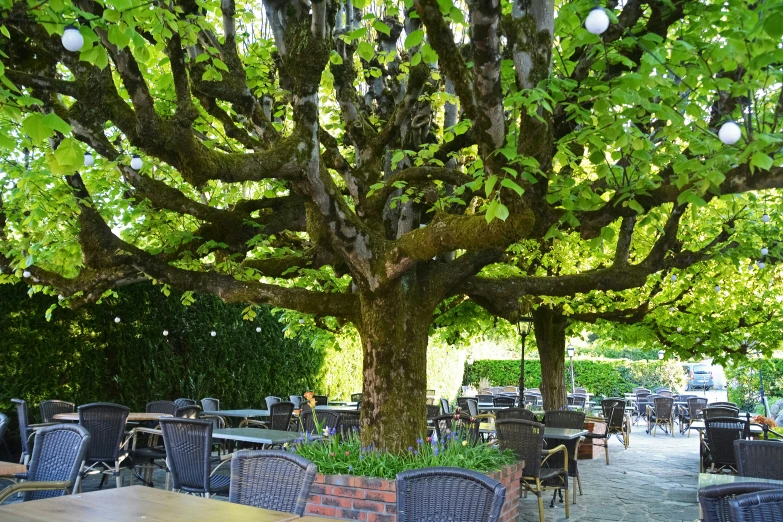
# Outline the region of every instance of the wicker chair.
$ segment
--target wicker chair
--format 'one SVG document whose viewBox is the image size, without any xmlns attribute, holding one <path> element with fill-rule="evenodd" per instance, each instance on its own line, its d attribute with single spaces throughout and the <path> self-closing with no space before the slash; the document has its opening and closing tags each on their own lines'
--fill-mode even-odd
<svg viewBox="0 0 783 522">
<path fill-rule="evenodd" d="M 174 413 L 174 417 L 183 418 L 194 419 L 198 419 L 201 412 L 201 407 L 194 405 L 187 405 L 189 406 L 178 407 Z"/>
<path fill-rule="evenodd" d="M 0 492 L 0 503 L 15 493 L 24 492 L 23 501 L 28 501 L 62 496 L 71 491 L 78 478 L 90 440 L 90 436 L 86 429 L 80 426 L 71 424 L 61 424 L 42 428 L 36 431 L 30 464 L 27 472 L 17 475 L 16 478 L 24 480 L 24 482 L 13 484 Z"/>
<path fill-rule="evenodd" d="M 361 413 L 358 411 L 354 412 L 352 411 L 340 412 L 340 432 L 343 441 L 354 435 L 358 435 L 361 430 Z"/>
<path fill-rule="evenodd" d="M 737 464 L 734 448 L 734 441 L 750 438 L 750 423 L 746 420 L 733 417 L 717 417 L 705 419 L 705 436 L 704 441 L 707 450 L 705 458 L 710 465 L 710 471 L 714 472 L 717 465 L 719 471 L 727 467 L 736 472 Z"/>
<path fill-rule="evenodd" d="M 478 415 L 478 400 L 474 398 L 462 397 L 457 398 L 457 403 L 460 410 L 472 416 Z"/>
<path fill-rule="evenodd" d="M 272 405 L 276 404 L 282 401 L 280 397 L 272 396 L 266 396 L 265 399 L 267 410 L 271 410 Z"/>
<path fill-rule="evenodd" d="M 271 405 L 269 409 L 269 421 L 258 421 L 250 419 L 246 419 L 240 422 L 239 427 L 259 427 L 282 431 L 288 431 L 291 424 L 294 408 L 293 402 L 278 402 Z"/>
<path fill-rule="evenodd" d="M 186 398 L 179 398 L 174 401 L 174 402 L 179 408 L 187 406 L 194 406 L 198 404 L 195 400 Z"/>
<path fill-rule="evenodd" d="M 648 389 L 643 387 L 635 387 L 632 389 L 632 393 L 635 394 L 636 394 L 641 391 L 649 393 L 651 393 L 651 390 Z"/>
<path fill-rule="evenodd" d="M 18 423 L 20 435 L 22 452 L 20 458 L 20 463 L 27 464 L 30 456 L 30 439 L 35 429 L 53 424 L 50 423 L 30 424 L 29 419 L 26 401 L 19 399 L 11 399 L 12 403 L 16 404 L 18 419 Z"/>
<path fill-rule="evenodd" d="M 652 403 L 652 399 L 650 399 L 651 394 L 652 395 L 650 391 L 646 389 L 642 389 L 636 392 L 636 419 L 634 420 L 634 424 L 638 423 L 639 420 L 644 418 L 647 422 L 647 405 Z"/>
<path fill-rule="evenodd" d="M 690 437 L 690 423 L 696 419 L 702 418 L 702 413 L 706 406 L 707 408 L 708 399 L 701 397 L 692 397 L 687 399 L 687 407 L 683 412 L 681 409 L 680 418 L 680 427 L 681 435 L 686 429 Z"/>
<path fill-rule="evenodd" d="M 289 397 L 290 401 L 294 404 L 296 410 L 300 409 L 302 405 L 303 399 L 304 398 L 300 395 L 290 395 Z"/>
<path fill-rule="evenodd" d="M 441 398 L 440 401 L 441 409 L 441 413 L 443 414 L 447 414 L 451 413 L 451 410 L 450 405 L 448 400 L 444 398 Z"/>
<path fill-rule="evenodd" d="M 705 420 L 708 419 L 720 417 L 739 417 L 739 409 L 730 407 L 715 407 L 709 406 L 702 409 L 702 415 Z"/>
<path fill-rule="evenodd" d="M 470 445 L 475 445 L 481 440 L 480 425 L 481 421 L 484 416 L 474 417 L 462 414 L 449 414 L 435 417 L 431 419 L 437 439 L 446 447 L 452 440 L 467 441 Z"/>
<path fill-rule="evenodd" d="M 496 429 L 500 449 L 510 449 L 516 453 L 518 459 L 525 462 L 522 481 L 523 487 L 537 496 L 540 521 L 544 522 L 545 518 L 542 493 L 547 490 L 565 489 L 566 498 L 568 498 L 568 466 L 569 458 L 567 449 L 563 444 L 549 450 L 544 450 L 544 425 L 529 421 L 513 419 L 496 420 Z M 544 467 L 548 460 L 558 452 L 564 453 L 563 468 Z M 570 516 L 569 502 L 565 502 L 566 519 Z"/>
<path fill-rule="evenodd" d="M 574 394 L 573 397 L 573 405 L 577 407 L 584 409 L 586 405 L 587 400 L 587 396 L 585 395 Z"/>
<path fill-rule="evenodd" d="M 229 492 L 230 477 L 216 473 L 222 465 L 229 461 L 228 457 L 210 473 L 210 469 L 212 445 L 212 423 L 202 420 L 179 418 L 162 418 L 160 423 L 167 455 L 167 459 L 173 482 L 173 489 L 201 495 L 208 498 L 214 494 L 225 494 Z"/>
<path fill-rule="evenodd" d="M 74 403 L 58 400 L 47 400 L 40 403 L 39 406 L 41 417 L 43 423 L 49 423 L 58 422 L 53 419 L 53 416 L 60 413 L 72 413 L 75 411 L 75 407 Z"/>
<path fill-rule="evenodd" d="M 705 487 L 698 490 L 698 498 L 702 514 L 702 522 L 733 522 L 735 518 L 730 518 L 729 509 L 729 500 L 735 496 L 765 491 L 770 490 L 779 489 L 780 485 L 760 482 L 740 482 L 736 483 L 723 484 Z M 765 519 L 770 521 L 773 519 Z"/>
<path fill-rule="evenodd" d="M 302 516 L 304 512 L 317 469 L 312 462 L 298 455 L 283 451 L 266 450 L 256 451 L 243 450 L 235 453 L 231 461 L 231 474 L 229 496 L 229 502 L 278 511 L 291 513 Z"/>
<path fill-rule="evenodd" d="M 536 416 L 532 411 L 522 408 L 515 407 L 513 408 L 507 408 L 495 411 L 494 416 L 496 420 L 505 419 L 515 419 L 531 421 L 536 421 Z"/>
<path fill-rule="evenodd" d="M 125 436 L 125 427 L 129 411 L 127 407 L 110 403 L 92 403 L 78 407 L 79 419 L 79 424 L 89 432 L 91 437 L 85 460 L 86 468 L 81 471 L 81 480 L 88 475 L 97 474 L 105 475 L 112 475 L 115 479 L 118 489 L 122 484 L 121 470 L 126 468 L 129 463 L 129 444 L 133 436 Z"/>
<path fill-rule="evenodd" d="M 505 488 L 498 482 L 478 472 L 458 468 L 434 467 L 404 471 L 397 475 L 397 502 L 396 509 L 398 522 L 440 521 L 461 522 L 498 522 L 505 499 Z"/>
<path fill-rule="evenodd" d="M 737 522 L 764 522 L 779 521 L 783 520 L 783 490 L 769 490 L 760 492 L 741 495 L 729 499 L 730 520 Z"/>
<path fill-rule="evenodd" d="M 431 419 L 436 417 L 440 415 L 441 411 L 439 410 L 441 410 L 440 406 L 436 405 L 426 405 L 427 413 L 427 419 Z"/>
<path fill-rule="evenodd" d="M 544 419 L 545 426 L 554 428 L 577 429 L 584 429 L 585 417 L 585 412 L 555 410 L 546 412 Z M 578 486 L 580 497 L 582 494 L 581 478 L 579 474 L 577 456 L 581 438 L 577 438 L 561 442 L 566 448 L 569 459 L 568 466 L 568 476 L 572 478 L 575 486 Z M 563 455 L 558 453 L 552 456 L 548 463 L 548 467 L 559 468 L 563 468 Z M 576 503 L 576 495 L 577 487 L 573 487 L 573 502 Z"/>
<path fill-rule="evenodd" d="M 543 405 L 543 399 L 541 395 L 533 393 L 526 392 L 523 397 L 524 404 L 526 405 L 530 403 L 535 407 Z"/>
<path fill-rule="evenodd" d="M 516 406 L 516 400 L 514 397 L 504 396 L 495 396 L 493 401 L 495 408 L 510 408 Z"/>
<path fill-rule="evenodd" d="M 162 433 L 160 429 L 150 428 L 141 426 L 134 428 L 133 433 L 130 454 L 135 473 L 131 474 L 131 484 L 132 484 L 134 475 L 138 476 L 144 484 L 154 488 L 153 473 L 156 468 L 161 469 L 165 471 L 165 490 L 169 489 L 170 474 L 166 462 L 166 452 L 161 439 Z"/>
<path fill-rule="evenodd" d="M 625 449 L 629 447 L 631 427 L 625 414 L 625 400 L 617 398 L 612 398 L 601 401 L 601 406 L 603 415 L 607 422 L 607 436 L 616 435 L 618 439 L 623 443 Z"/>
<path fill-rule="evenodd" d="M 10 422 L 8 418 L 4 413 L 0 413 L 0 441 L 4 446 L 9 459 L 11 459 L 11 455 L 10 450 L 5 439 L 5 435 L 7 431 Z"/>
<path fill-rule="evenodd" d="M 220 403 L 219 399 L 213 398 L 202 398 L 201 401 L 202 410 L 205 412 L 218 411 L 220 410 Z"/>
<path fill-rule="evenodd" d="M 671 435 L 674 436 L 674 415 L 673 398 L 669 397 L 655 397 L 653 405 L 647 407 L 648 426 L 647 433 L 653 432 L 654 438 L 657 431 L 657 427 L 661 426 L 665 433 L 670 433 L 667 429 L 671 430 Z"/>
<path fill-rule="evenodd" d="M 174 415 L 177 409 L 177 405 L 172 401 L 163 400 L 148 402 L 145 409 L 146 413 L 158 413 L 170 415 Z"/>
<path fill-rule="evenodd" d="M 362 402 L 363 393 L 354 393 L 350 395 L 351 401 L 352 402 Z"/>
<path fill-rule="evenodd" d="M 757 440 L 735 440 L 734 449 L 737 465 L 737 471 L 740 476 L 779 480 L 783 480 L 783 446 L 783 442 L 771 440 L 767 441 Z"/>
<path fill-rule="evenodd" d="M 494 396 L 495 395 L 489 394 L 477 394 L 476 399 L 480 405 L 481 404 L 485 405 L 488 404 L 493 404 Z"/>
<path fill-rule="evenodd" d="M 328 406 L 328 396 L 324 395 L 314 395 L 313 399 L 314 398 L 316 402 L 316 406 Z"/>
<path fill-rule="evenodd" d="M 710 404 L 710 407 L 727 407 L 734 408 L 738 409 L 738 405 L 736 403 L 730 402 L 721 401 L 717 401 Z"/>
<path fill-rule="evenodd" d="M 340 414 L 332 411 L 326 411 L 322 410 L 316 412 L 321 429 L 327 428 L 331 431 L 339 431 L 340 427 Z M 301 426 L 303 431 L 310 434 L 315 433 L 316 427 L 312 417 L 313 413 L 312 411 L 306 411 L 300 415 Z"/>
</svg>

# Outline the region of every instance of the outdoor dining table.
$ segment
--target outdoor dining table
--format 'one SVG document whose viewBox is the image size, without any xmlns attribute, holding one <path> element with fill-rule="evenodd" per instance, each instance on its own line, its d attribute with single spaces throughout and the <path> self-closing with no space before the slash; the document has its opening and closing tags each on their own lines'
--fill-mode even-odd
<svg viewBox="0 0 783 522">
<path fill-rule="evenodd" d="M 162 413 L 132 412 L 128 414 L 127 422 L 135 422 L 156 421 L 163 417 L 171 417 L 171 415 Z M 62 421 L 79 421 L 79 415 L 77 411 L 72 413 L 60 413 L 53 416 L 53 420 Z"/>
<path fill-rule="evenodd" d="M 23 473 L 27 471 L 27 469 L 25 465 L 17 463 L 6 462 L 0 461 L 0 476 L 12 476 L 18 473 Z"/>
<path fill-rule="evenodd" d="M 249 409 L 236 409 L 234 410 L 223 410 L 204 412 L 211 415 L 215 415 L 225 417 L 233 417 L 247 419 L 252 418 L 265 417 L 269 416 L 269 410 Z"/>
<path fill-rule="evenodd" d="M 227 428 L 214 430 L 212 434 L 213 439 L 223 439 L 265 445 L 278 445 L 292 442 L 298 439 L 302 436 L 300 433 L 287 431 L 263 429 L 259 428 Z M 321 437 L 313 435 L 312 440 L 318 439 Z"/>
<path fill-rule="evenodd" d="M 572 429 L 564 428 L 544 427 L 544 439 L 571 440 L 587 435 L 590 431 L 583 429 Z"/>
<path fill-rule="evenodd" d="M 287 522 L 300 519 L 297 515 L 188 495 L 142 486 L 131 486 L 104 490 L 0 506 L 0 519 L 4 522 L 136 522 L 144 519 L 157 522 L 172 522 L 184 520 L 191 522 L 213 522 L 217 520 L 229 520 L 233 522 Z"/>
</svg>

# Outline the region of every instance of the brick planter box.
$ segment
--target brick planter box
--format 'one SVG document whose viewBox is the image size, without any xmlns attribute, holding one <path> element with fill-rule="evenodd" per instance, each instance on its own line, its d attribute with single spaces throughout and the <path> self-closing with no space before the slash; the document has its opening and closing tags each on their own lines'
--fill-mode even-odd
<svg viewBox="0 0 783 522">
<path fill-rule="evenodd" d="M 361 477 L 349 475 L 324 475 L 318 474 L 312 487 L 305 514 L 330 518 L 338 518 L 371 522 L 396 522 L 396 480 Z M 514 464 L 487 475 L 503 484 L 506 489 L 506 497 L 499 522 L 516 522 L 519 514 L 520 481 L 523 468 L 522 464 Z"/>
</svg>

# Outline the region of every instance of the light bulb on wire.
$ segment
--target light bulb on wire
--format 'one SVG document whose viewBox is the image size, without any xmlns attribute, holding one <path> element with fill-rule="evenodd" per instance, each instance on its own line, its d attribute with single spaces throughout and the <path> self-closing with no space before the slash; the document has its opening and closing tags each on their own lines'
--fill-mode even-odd
<svg viewBox="0 0 783 522">
<path fill-rule="evenodd" d="M 762 216 L 762 220 L 765 224 L 766 223 L 770 221 L 770 217 L 769 214 L 765 213 Z"/>
<path fill-rule="evenodd" d="M 765 262 L 763 261 L 758 261 L 757 264 L 758 268 L 761 269 L 765 268 Z"/>
<path fill-rule="evenodd" d="M 715 288 L 715 292 L 720 292 L 721 288 L 719 285 L 716 285 Z"/>
<path fill-rule="evenodd" d="M 719 138 L 723 144 L 732 145 L 738 142 L 742 135 L 740 126 L 733 121 L 728 121 L 721 126 L 718 133 Z"/>
<path fill-rule="evenodd" d="M 26 278 L 30 278 L 31 276 L 31 272 L 26 270 L 23 273 L 23 277 Z"/>
<path fill-rule="evenodd" d="M 215 332 L 214 330 L 210 332 L 210 334 L 212 337 L 216 337 L 217 334 L 216 331 Z"/>
<path fill-rule="evenodd" d="M 169 334 L 168 330 L 163 330 L 162 334 L 163 334 L 164 337 L 167 337 Z"/>
<path fill-rule="evenodd" d="M 261 333 L 262 330 L 261 327 L 256 327 L 256 331 L 257 333 Z"/>
<path fill-rule="evenodd" d="M 143 163 L 141 159 L 138 155 L 134 154 L 131 160 L 130 165 L 132 169 L 137 171 L 141 169 L 143 165 Z"/>
<path fill-rule="evenodd" d="M 84 155 L 84 165 L 88 167 L 93 165 L 94 163 L 94 159 L 93 155 L 89 152 L 85 152 Z"/>
<path fill-rule="evenodd" d="M 761 251 L 761 255 L 764 256 L 768 255 L 768 248 L 766 247 L 762 247 L 760 253 Z"/>
<path fill-rule="evenodd" d="M 118 316 L 114 318 L 114 322 L 118 324 L 121 322 L 121 318 Z"/>
<path fill-rule="evenodd" d="M 677 327 L 677 332 L 682 332 L 683 328 L 681 327 Z"/>
<path fill-rule="evenodd" d="M 674 282 L 678 281 L 677 280 L 677 276 L 673 274 L 671 277 L 671 281 Z"/>
<path fill-rule="evenodd" d="M 597 35 L 603 34 L 609 28 L 610 20 L 604 8 L 597 7 L 592 9 L 585 20 L 585 28 L 591 33 Z"/>
<path fill-rule="evenodd" d="M 83 47 L 84 39 L 77 28 L 73 25 L 67 25 L 64 30 L 61 40 L 63 47 L 70 52 L 78 52 Z"/>
</svg>

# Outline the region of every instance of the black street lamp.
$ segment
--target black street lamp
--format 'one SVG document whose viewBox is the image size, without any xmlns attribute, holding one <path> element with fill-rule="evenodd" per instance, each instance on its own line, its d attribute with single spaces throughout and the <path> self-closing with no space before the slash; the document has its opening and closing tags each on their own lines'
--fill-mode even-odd
<svg viewBox="0 0 783 522">
<path fill-rule="evenodd" d="M 521 364 L 520 371 L 519 390 L 520 398 L 524 399 L 525 381 L 525 346 L 527 337 L 533 329 L 533 317 L 520 317 L 518 320 L 518 333 L 521 339 Z"/>
<path fill-rule="evenodd" d="M 567 348 L 567 352 L 570 359 L 570 369 L 571 377 L 572 391 L 572 395 L 575 391 L 575 385 L 574 374 L 573 361 L 573 357 L 575 353 L 575 348 L 570 345 Z"/>
</svg>

